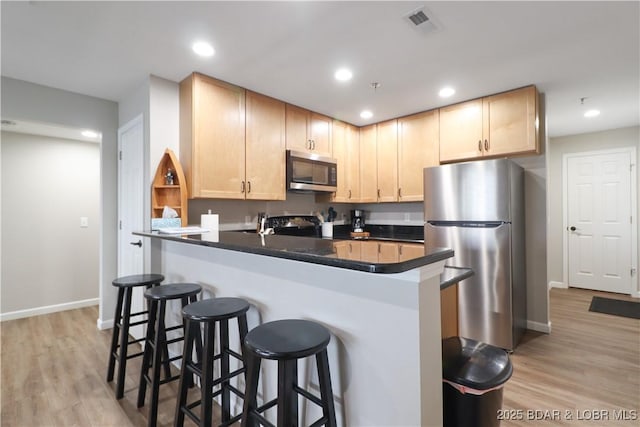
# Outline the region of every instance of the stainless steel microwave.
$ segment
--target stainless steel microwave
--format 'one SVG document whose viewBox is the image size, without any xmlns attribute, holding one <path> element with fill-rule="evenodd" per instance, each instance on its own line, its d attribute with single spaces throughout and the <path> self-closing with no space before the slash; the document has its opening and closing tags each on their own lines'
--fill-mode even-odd
<svg viewBox="0 0 640 427">
<path fill-rule="evenodd" d="M 286 150 L 286 168 L 287 190 L 296 191 L 335 192 L 337 188 L 337 164 L 335 159 L 314 154 L 291 150 Z"/>
</svg>

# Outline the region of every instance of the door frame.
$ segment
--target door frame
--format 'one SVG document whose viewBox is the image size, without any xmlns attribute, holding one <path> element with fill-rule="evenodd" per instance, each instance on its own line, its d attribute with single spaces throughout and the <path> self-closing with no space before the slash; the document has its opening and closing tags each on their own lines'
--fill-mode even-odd
<svg viewBox="0 0 640 427">
<path fill-rule="evenodd" d="M 637 212 L 637 182 L 636 147 L 630 146 L 617 148 L 581 152 L 567 153 L 563 154 L 562 185 L 563 190 L 562 194 L 563 224 L 562 228 L 563 236 L 563 281 L 566 287 L 569 287 L 569 254 L 568 233 L 566 233 L 568 225 L 568 162 L 570 158 L 598 155 L 615 154 L 624 153 L 629 155 L 631 164 L 630 179 L 631 214 L 632 218 L 631 225 L 631 267 L 636 273 L 631 275 L 631 287 L 629 295 L 633 297 L 640 298 L 640 290 L 638 286 L 638 230 L 637 223 L 638 219 Z"/>
</svg>

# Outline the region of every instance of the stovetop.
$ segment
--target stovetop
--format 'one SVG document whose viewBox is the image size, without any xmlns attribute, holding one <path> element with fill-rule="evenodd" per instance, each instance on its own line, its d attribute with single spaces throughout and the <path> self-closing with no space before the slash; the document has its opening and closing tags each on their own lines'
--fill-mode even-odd
<svg viewBox="0 0 640 427">
<path fill-rule="evenodd" d="M 286 215 L 284 216 L 273 216 L 266 219 L 265 227 L 274 229 L 274 234 L 300 236 L 321 236 L 320 220 L 316 216 L 308 215 Z"/>
</svg>

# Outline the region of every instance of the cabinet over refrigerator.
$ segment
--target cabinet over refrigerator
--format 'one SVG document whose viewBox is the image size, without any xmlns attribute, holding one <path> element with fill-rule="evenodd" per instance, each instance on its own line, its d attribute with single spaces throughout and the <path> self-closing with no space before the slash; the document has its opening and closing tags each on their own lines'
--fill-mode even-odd
<svg viewBox="0 0 640 427">
<path fill-rule="evenodd" d="M 516 347 L 525 329 L 526 323 L 525 247 L 524 238 L 524 180 L 522 168 L 509 159 L 496 159 L 438 166 L 424 169 L 425 221 L 425 244 L 428 250 L 438 247 L 448 247 L 454 250 L 454 257 L 447 261 L 448 266 L 471 267 L 476 274 L 458 287 L 459 335 L 511 350 Z"/>
</svg>

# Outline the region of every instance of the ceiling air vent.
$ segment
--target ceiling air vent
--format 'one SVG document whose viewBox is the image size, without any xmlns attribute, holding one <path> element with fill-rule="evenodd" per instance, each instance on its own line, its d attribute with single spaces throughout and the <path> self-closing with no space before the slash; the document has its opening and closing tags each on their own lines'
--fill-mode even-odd
<svg viewBox="0 0 640 427">
<path fill-rule="evenodd" d="M 433 14 L 428 11 L 424 6 L 422 6 L 404 15 L 403 17 L 410 27 L 420 33 L 431 33 L 437 31 L 441 26 L 436 21 Z"/>
<path fill-rule="evenodd" d="M 417 26 L 429 21 L 429 19 L 427 15 L 421 10 L 416 13 L 409 15 L 408 18 L 413 24 Z"/>
</svg>

